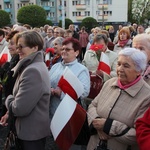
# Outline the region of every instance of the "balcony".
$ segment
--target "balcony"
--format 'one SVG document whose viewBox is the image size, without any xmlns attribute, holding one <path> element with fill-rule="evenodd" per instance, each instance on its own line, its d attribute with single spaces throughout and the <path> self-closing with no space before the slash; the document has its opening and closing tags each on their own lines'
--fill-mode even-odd
<svg viewBox="0 0 150 150">
<path fill-rule="evenodd" d="M 76 20 L 78 21 L 82 21 L 86 16 L 76 16 Z"/>
<path fill-rule="evenodd" d="M 5 8 L 4 10 L 9 13 L 11 12 L 11 8 Z"/>
<path fill-rule="evenodd" d="M 108 5 L 106 4 L 99 4 L 98 7 L 98 9 L 107 10 L 108 9 Z"/>
<path fill-rule="evenodd" d="M 44 10 L 49 11 L 50 11 L 50 6 L 43 6 Z"/>
<path fill-rule="evenodd" d="M 99 15 L 98 17 L 98 21 L 107 21 L 108 19 L 108 15 L 103 15 L 105 16 Z"/>
<path fill-rule="evenodd" d="M 4 0 L 5 3 L 9 3 L 11 1 L 9 0 Z"/>
<path fill-rule="evenodd" d="M 84 4 L 78 4 L 80 5 L 76 5 L 76 9 L 79 10 L 85 10 L 86 9 L 86 5 Z"/>
</svg>

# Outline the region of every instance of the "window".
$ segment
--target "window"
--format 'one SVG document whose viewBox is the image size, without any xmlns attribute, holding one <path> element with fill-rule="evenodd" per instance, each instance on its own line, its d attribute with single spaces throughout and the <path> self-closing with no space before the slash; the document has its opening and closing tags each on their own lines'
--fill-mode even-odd
<svg viewBox="0 0 150 150">
<path fill-rule="evenodd" d="M 76 0 L 77 1 L 72 1 L 72 5 L 77 5 L 78 3 L 78 1 Z"/>
<path fill-rule="evenodd" d="M 108 0 L 103 0 L 103 4 L 108 4 Z"/>
<path fill-rule="evenodd" d="M 85 3 L 86 5 L 90 5 L 90 0 L 86 0 Z"/>
<path fill-rule="evenodd" d="M 81 16 L 81 12 L 72 12 L 72 15 L 75 16 Z"/>
<path fill-rule="evenodd" d="M 85 11 L 85 16 L 90 16 L 90 11 Z"/>
</svg>

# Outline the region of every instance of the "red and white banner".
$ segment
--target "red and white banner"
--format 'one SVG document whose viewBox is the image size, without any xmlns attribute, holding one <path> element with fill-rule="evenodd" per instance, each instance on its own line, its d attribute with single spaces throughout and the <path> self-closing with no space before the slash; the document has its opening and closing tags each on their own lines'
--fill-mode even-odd
<svg viewBox="0 0 150 150">
<path fill-rule="evenodd" d="M 109 59 L 107 55 L 103 52 L 101 52 L 100 62 L 99 63 L 98 70 L 102 70 L 104 72 L 110 75 L 111 70 L 110 67 Z"/>
<path fill-rule="evenodd" d="M 53 135 L 54 139 L 61 150 L 69 150 L 69 149 L 76 139 L 85 121 L 86 116 L 86 112 L 80 105 L 76 103 L 76 101 L 71 98 L 67 93 L 59 105 L 52 119 L 50 127 L 51 131 Z"/>
<path fill-rule="evenodd" d="M 83 94 L 84 90 L 83 86 L 81 82 L 68 67 L 66 67 L 61 78 L 60 79 L 58 83 L 58 85 L 64 93 L 66 93 L 70 96 L 75 100 L 76 100 Z"/>
<path fill-rule="evenodd" d="M 9 62 L 11 60 L 11 56 L 9 52 L 9 50 L 7 46 L 6 45 L 0 54 L 0 66 L 7 62 Z"/>
</svg>

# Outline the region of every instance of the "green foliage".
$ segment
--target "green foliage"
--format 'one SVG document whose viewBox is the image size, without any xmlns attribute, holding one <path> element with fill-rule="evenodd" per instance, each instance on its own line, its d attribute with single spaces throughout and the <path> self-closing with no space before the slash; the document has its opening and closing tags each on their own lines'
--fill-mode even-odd
<svg viewBox="0 0 150 150">
<path fill-rule="evenodd" d="M 98 24 L 97 20 L 91 17 L 87 17 L 83 19 L 80 25 L 80 29 L 82 26 L 86 26 L 84 27 L 89 31 L 93 28 L 98 26 Z"/>
<path fill-rule="evenodd" d="M 7 11 L 1 10 L 0 11 L 0 27 L 1 27 L 9 25 L 11 20 L 10 19 L 9 13 L 5 12 Z"/>
<path fill-rule="evenodd" d="M 37 5 L 28 5 L 30 6 L 25 6 L 19 9 L 17 14 L 17 18 L 18 22 L 24 24 L 28 24 L 32 26 L 33 27 L 39 27 L 45 24 L 46 20 L 46 11 L 41 7 Z"/>
<path fill-rule="evenodd" d="M 70 24 L 73 24 L 73 21 L 68 18 L 65 18 L 65 29 L 68 29 Z M 61 27 L 62 27 L 62 20 L 60 20 L 58 26 Z"/>
<path fill-rule="evenodd" d="M 53 24 L 51 20 L 46 20 L 44 25 L 47 24 L 51 26 L 53 26 Z"/>
</svg>

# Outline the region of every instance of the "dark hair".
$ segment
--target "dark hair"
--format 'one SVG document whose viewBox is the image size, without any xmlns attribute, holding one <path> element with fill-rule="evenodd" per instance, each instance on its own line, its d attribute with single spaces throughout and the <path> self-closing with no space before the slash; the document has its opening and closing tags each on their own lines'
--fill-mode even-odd
<svg viewBox="0 0 150 150">
<path fill-rule="evenodd" d="M 20 38 L 24 38 L 26 46 L 30 47 L 31 48 L 35 47 L 33 46 L 38 46 L 38 51 L 43 49 L 44 41 L 42 37 L 38 32 L 31 30 L 30 31 L 26 31 L 19 33 L 15 36 L 15 41 L 17 46 L 18 41 Z"/>
<path fill-rule="evenodd" d="M 72 37 L 70 38 L 68 38 L 63 41 L 62 45 L 66 45 L 70 43 L 72 43 L 72 44 L 74 51 L 78 51 L 78 49 L 80 54 L 81 50 L 81 46 L 78 40 Z"/>
<path fill-rule="evenodd" d="M 95 35 L 93 41 L 93 45 L 96 41 L 97 42 L 101 40 L 105 40 L 104 41 L 107 46 L 109 41 L 108 40 L 108 39 L 105 34 L 99 34 Z"/>
<path fill-rule="evenodd" d="M 7 42 L 8 41 L 13 38 L 15 34 L 19 33 L 19 31 L 12 31 L 9 33 L 8 34 L 6 37 Z"/>
<path fill-rule="evenodd" d="M 0 29 L 0 37 L 2 34 L 4 38 L 5 37 L 5 33 L 3 29 Z"/>
</svg>

